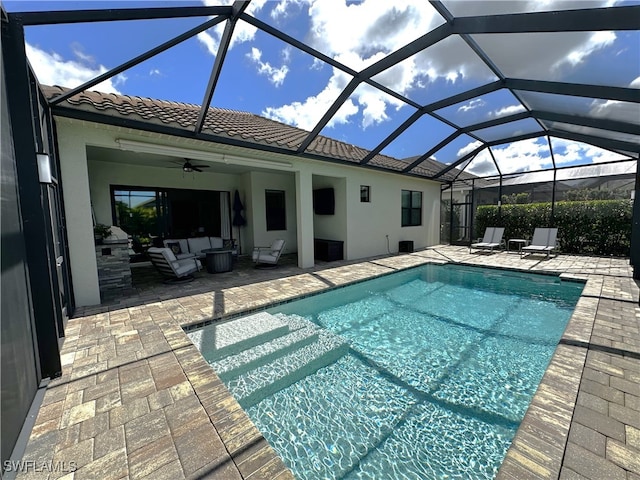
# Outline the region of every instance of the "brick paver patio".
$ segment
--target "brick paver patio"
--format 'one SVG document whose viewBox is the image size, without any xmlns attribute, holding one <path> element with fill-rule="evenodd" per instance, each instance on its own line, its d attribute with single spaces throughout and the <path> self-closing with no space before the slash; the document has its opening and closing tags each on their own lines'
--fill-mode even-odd
<svg viewBox="0 0 640 480">
<path fill-rule="evenodd" d="M 512 253 L 470 253 L 466 247 L 440 246 L 414 253 L 350 262 L 325 263 L 308 270 L 295 267 L 295 258 L 283 259 L 283 265 L 274 270 L 255 270 L 241 260 L 233 272 L 211 275 L 201 271 L 193 282 L 179 286 L 166 286 L 146 266 L 133 269 L 136 289 L 99 307 L 80 309 L 68 323 L 62 354 L 63 375 L 49 383 L 23 458 L 32 465 L 49 464 L 59 469 L 55 472 L 26 469 L 17 478 L 110 479 L 167 479 L 190 478 L 245 479 L 285 479 L 293 476 L 188 339 L 182 327 L 216 319 L 429 262 L 451 262 L 561 274 L 586 280 L 585 289 L 497 477 L 504 479 L 543 478 L 640 480 L 640 315 L 638 282 L 633 280 L 627 259 L 597 258 L 563 255 L 548 260 L 541 256 L 521 257 Z"/>
</svg>

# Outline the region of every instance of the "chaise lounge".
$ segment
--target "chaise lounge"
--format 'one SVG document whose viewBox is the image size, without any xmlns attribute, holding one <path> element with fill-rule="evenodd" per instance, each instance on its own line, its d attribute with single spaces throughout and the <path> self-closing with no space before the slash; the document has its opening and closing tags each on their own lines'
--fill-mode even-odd
<svg viewBox="0 0 640 480">
<path fill-rule="evenodd" d="M 536 228 L 530 245 L 523 247 L 521 253 L 521 258 L 523 258 L 526 253 L 532 254 L 533 253 L 546 253 L 548 259 L 551 252 L 556 249 L 558 228 Z"/>
<path fill-rule="evenodd" d="M 471 253 L 472 248 L 479 249 L 487 249 L 491 251 L 496 247 L 500 247 L 502 243 L 502 239 L 504 232 L 504 227 L 487 227 L 483 238 L 481 242 L 474 243 L 470 245 L 469 252 Z"/>
</svg>

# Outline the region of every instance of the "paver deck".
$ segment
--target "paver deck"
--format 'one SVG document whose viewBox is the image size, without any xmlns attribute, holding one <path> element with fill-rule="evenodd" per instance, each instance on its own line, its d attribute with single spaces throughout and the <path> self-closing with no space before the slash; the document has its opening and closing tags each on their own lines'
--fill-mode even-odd
<svg viewBox="0 0 640 480">
<path fill-rule="evenodd" d="M 628 260 L 561 255 L 548 259 L 542 256 L 521 257 L 508 253 L 469 252 L 467 247 L 439 246 L 417 252 L 351 262 L 322 263 L 311 269 L 300 269 L 284 257 L 276 270 L 255 270 L 240 262 L 232 272 L 212 275 L 200 271 L 195 281 L 179 286 L 163 286 L 156 274 L 144 266 L 133 270 L 136 289 L 101 306 L 79 309 L 68 323 L 62 353 L 63 375 L 49 383 L 23 458 L 24 471 L 17 478 L 110 479 L 293 479 L 292 475 L 187 337 L 182 327 L 259 309 L 267 305 L 430 262 L 448 262 L 562 274 L 584 279 L 588 283 L 497 476 L 502 479 L 640 479 L 640 317 L 638 282 L 633 280 Z"/>
</svg>

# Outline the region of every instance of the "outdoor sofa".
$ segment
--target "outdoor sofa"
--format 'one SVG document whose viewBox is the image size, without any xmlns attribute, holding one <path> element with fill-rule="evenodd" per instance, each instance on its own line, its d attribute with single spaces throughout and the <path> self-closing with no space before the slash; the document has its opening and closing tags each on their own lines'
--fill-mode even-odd
<svg viewBox="0 0 640 480">
<path fill-rule="evenodd" d="M 163 244 L 166 248 L 170 248 L 178 260 L 194 256 L 201 259 L 207 256 L 201 251 L 213 248 L 222 248 L 231 244 L 231 241 L 226 241 L 220 237 L 190 237 L 192 238 L 168 239 L 163 240 Z M 230 247 L 234 249 L 233 255 L 236 256 L 236 252 L 234 247 Z"/>
</svg>

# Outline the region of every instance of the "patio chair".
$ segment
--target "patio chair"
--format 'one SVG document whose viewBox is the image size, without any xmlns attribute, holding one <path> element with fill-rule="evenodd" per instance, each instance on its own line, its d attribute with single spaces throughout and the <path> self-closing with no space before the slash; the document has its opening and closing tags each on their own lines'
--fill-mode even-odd
<svg viewBox="0 0 640 480">
<path fill-rule="evenodd" d="M 252 259 L 256 268 L 272 267 L 276 267 L 285 245 L 285 240 L 281 239 L 275 239 L 269 247 L 255 247 L 252 253 Z"/>
<path fill-rule="evenodd" d="M 504 227 L 486 227 L 485 234 L 481 242 L 471 244 L 469 248 L 469 252 L 471 253 L 472 248 L 479 249 L 487 249 L 491 251 L 496 247 L 500 247 L 502 243 L 502 239 L 504 232 Z"/>
<path fill-rule="evenodd" d="M 521 252 L 521 258 L 523 258 L 526 253 L 532 254 L 533 253 L 546 253 L 548 259 L 551 252 L 556 249 L 558 228 L 535 228 L 532 240 L 529 246 L 522 247 Z"/>
<path fill-rule="evenodd" d="M 190 281 L 194 279 L 193 274 L 199 271 L 201 267 L 199 260 L 195 257 L 191 257 L 182 259 L 177 259 L 173 252 L 170 248 L 164 248 L 152 247 L 147 250 L 147 254 L 155 268 L 164 276 L 167 278 L 164 283 L 174 283 Z"/>
</svg>

